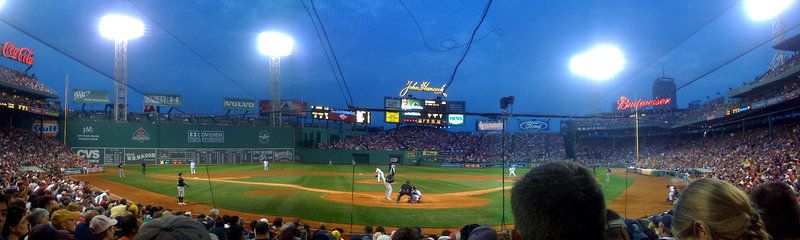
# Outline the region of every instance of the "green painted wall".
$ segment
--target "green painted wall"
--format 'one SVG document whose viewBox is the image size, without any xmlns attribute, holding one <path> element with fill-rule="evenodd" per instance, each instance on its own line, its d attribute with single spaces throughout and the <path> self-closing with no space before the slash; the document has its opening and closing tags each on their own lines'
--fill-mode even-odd
<svg viewBox="0 0 800 240">
<path fill-rule="evenodd" d="M 400 161 L 398 164 L 403 165 L 417 165 L 420 155 L 416 152 L 412 152 L 414 156 L 409 155 L 407 151 L 385 151 L 363 150 L 326 149 L 297 148 L 296 153 L 297 157 L 296 161 L 304 163 L 325 164 L 331 161 L 335 164 L 351 164 L 354 158 L 354 155 L 368 155 L 368 162 L 365 164 L 375 165 L 388 165 L 390 162 L 390 157 L 393 155 L 398 156 Z M 360 163 L 365 165 L 364 161 Z"/>
<path fill-rule="evenodd" d="M 125 123 L 95 122 L 69 121 L 67 127 L 67 140 L 66 144 L 70 147 L 110 147 L 133 148 L 293 148 L 295 137 L 293 128 L 277 128 L 246 126 L 198 126 L 155 124 Z"/>
</svg>

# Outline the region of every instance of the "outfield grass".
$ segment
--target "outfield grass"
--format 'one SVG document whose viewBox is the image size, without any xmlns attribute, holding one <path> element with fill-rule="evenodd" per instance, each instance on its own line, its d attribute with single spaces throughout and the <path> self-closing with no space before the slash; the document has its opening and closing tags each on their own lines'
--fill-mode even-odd
<svg viewBox="0 0 800 240">
<path fill-rule="evenodd" d="M 226 183 L 186 178 L 190 187 L 186 193 L 186 200 L 211 205 L 215 202 L 217 207 L 247 212 L 296 217 L 326 222 L 349 223 L 352 211 L 354 224 L 363 224 L 393 226 L 454 227 L 474 223 L 500 224 L 505 212 L 505 223 L 512 224 L 513 220 L 509 196 L 503 196 L 500 191 L 473 196 L 489 200 L 489 205 L 454 209 L 411 209 L 363 206 L 332 202 L 321 199 L 322 193 L 301 190 L 295 193 L 277 194 L 243 194 L 248 191 L 267 189 L 283 189 L 283 187 Z M 351 180 L 374 179 L 375 166 L 321 165 L 305 164 L 270 164 L 270 170 L 293 170 L 356 173 L 356 175 L 296 175 L 244 176 L 236 181 L 294 184 L 304 187 L 339 191 L 374 192 L 385 192 L 383 185 L 358 183 L 353 184 Z M 494 180 L 463 180 L 419 177 L 400 178 L 398 182 L 408 180 L 419 187 L 423 193 L 423 202 L 425 193 L 450 193 L 470 191 L 502 187 L 502 182 Z M 106 179 L 168 196 L 176 196 L 175 183 L 167 183 L 163 180 L 140 174 L 141 166 L 126 166 L 125 169 L 136 173 L 127 173 L 127 178 L 119 178 L 115 173 L 100 177 Z M 398 173 L 427 174 L 450 174 L 482 176 L 501 176 L 503 169 L 497 168 L 479 169 L 412 167 L 398 166 Z M 610 183 L 601 183 L 607 203 L 618 196 L 627 187 L 625 178 L 613 175 Z M 263 170 L 263 165 L 214 165 L 206 167 L 213 178 L 215 172 L 258 171 Z M 189 166 L 148 166 L 147 174 L 176 174 L 181 171 L 188 175 Z M 605 174 L 601 169 L 597 169 L 598 182 L 605 182 Z M 518 176 L 523 176 L 529 169 L 517 169 Z M 205 166 L 197 166 L 198 173 L 207 172 Z M 395 197 L 399 188 L 398 184 L 392 196 Z M 213 190 L 213 202 L 209 188 L 209 184 Z M 386 172 L 385 166 L 379 166 Z M 505 198 L 505 209 L 502 207 Z M 633 182 L 630 178 L 628 185 Z"/>
</svg>

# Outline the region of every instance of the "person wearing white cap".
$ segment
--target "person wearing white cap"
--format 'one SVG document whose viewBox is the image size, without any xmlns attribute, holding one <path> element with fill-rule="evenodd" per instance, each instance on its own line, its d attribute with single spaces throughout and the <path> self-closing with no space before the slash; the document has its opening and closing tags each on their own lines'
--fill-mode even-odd
<svg viewBox="0 0 800 240">
<path fill-rule="evenodd" d="M 93 237 L 93 239 L 98 240 L 102 239 L 103 240 L 111 240 L 114 234 L 114 230 L 113 226 L 117 224 L 117 220 L 111 219 L 103 215 L 99 215 L 92 218 L 90 223 L 90 227 L 89 227 Z"/>
</svg>

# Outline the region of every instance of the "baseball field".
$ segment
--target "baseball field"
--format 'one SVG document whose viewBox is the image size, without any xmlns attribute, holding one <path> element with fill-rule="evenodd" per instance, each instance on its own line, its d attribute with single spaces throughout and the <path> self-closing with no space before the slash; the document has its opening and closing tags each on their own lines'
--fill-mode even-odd
<svg viewBox="0 0 800 240">
<path fill-rule="evenodd" d="M 504 182 L 501 168 L 446 168 L 398 166 L 391 201 L 384 199 L 386 187 L 375 179 L 375 166 L 326 165 L 284 163 L 270 165 L 269 171 L 264 171 L 262 165 L 219 165 L 197 166 L 197 175 L 189 174 L 190 170 L 187 165 L 148 166 L 146 175 L 141 174 L 141 166 L 125 166 L 126 177 L 119 177 L 115 168 L 108 168 L 105 173 L 77 176 L 95 186 L 110 190 L 115 194 L 145 205 L 158 205 L 177 210 L 187 210 L 205 214 L 213 206 L 228 211 L 226 214 L 255 217 L 266 216 L 293 219 L 299 218 L 305 221 L 343 224 L 397 226 L 419 226 L 433 228 L 451 228 L 473 223 L 485 223 L 496 225 L 514 223 L 510 205 L 510 191 L 515 181 L 523 176 L 529 170 L 521 168 L 516 171 L 518 177 L 508 178 L 507 168 Z M 605 182 L 604 169 L 597 169 L 598 180 L 602 186 L 607 204 L 620 198 L 626 187 L 639 181 L 640 176 L 626 178 L 616 170 L 609 183 Z M 407 180 L 422 192 L 421 203 L 407 203 L 408 196 L 399 203 L 394 203 L 400 187 Z M 183 206 L 177 205 L 176 179 L 180 171 L 189 185 L 185 195 L 190 205 Z M 388 173 L 386 166 L 378 166 Z M 667 184 L 659 182 L 652 186 Z"/>
</svg>

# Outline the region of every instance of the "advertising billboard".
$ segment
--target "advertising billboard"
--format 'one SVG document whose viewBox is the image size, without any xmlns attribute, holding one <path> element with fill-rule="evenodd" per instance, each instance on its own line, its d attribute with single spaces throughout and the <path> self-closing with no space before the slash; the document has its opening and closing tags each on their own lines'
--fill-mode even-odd
<svg viewBox="0 0 800 240">
<path fill-rule="evenodd" d="M 257 111 L 258 109 L 255 99 L 250 99 L 228 98 L 224 98 L 223 101 L 223 105 L 224 109 L 229 110 L 254 111 Z"/>
<path fill-rule="evenodd" d="M 330 120 L 350 122 L 361 123 L 371 123 L 371 113 L 367 111 L 353 111 L 312 105 L 310 109 L 311 109 L 312 118 L 316 119 L 325 120 Z"/>
<path fill-rule="evenodd" d="M 168 94 L 145 93 L 143 99 L 143 106 L 149 106 L 170 107 L 182 107 L 182 95 Z"/>
<path fill-rule="evenodd" d="M 479 131 L 501 131 L 504 129 L 504 125 L 502 121 L 500 120 L 476 120 L 476 130 Z"/>
<path fill-rule="evenodd" d="M 110 92 L 105 90 L 99 90 L 77 89 L 73 89 L 72 94 L 72 102 L 75 103 L 103 104 L 110 104 Z"/>
<path fill-rule="evenodd" d="M 307 115 L 308 103 L 294 100 L 282 100 L 280 107 L 281 114 L 284 116 L 289 116 L 306 117 Z M 270 100 L 259 100 L 259 110 L 261 115 L 267 115 L 273 111 L 271 104 L 273 102 Z"/>
<path fill-rule="evenodd" d="M 549 119 L 545 120 L 529 119 L 531 120 L 518 120 L 518 122 L 519 130 L 524 131 L 548 131 L 550 128 L 550 121 Z"/>
</svg>

